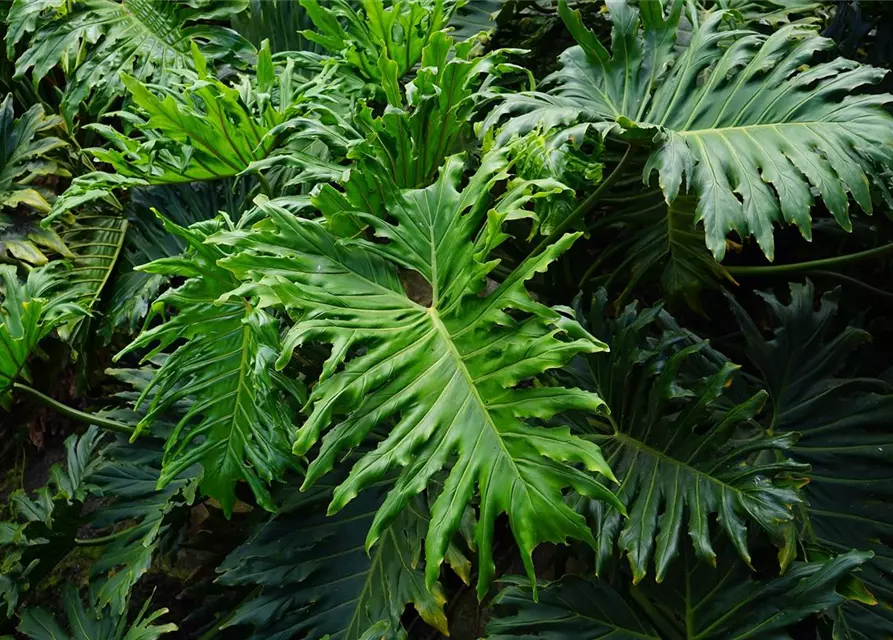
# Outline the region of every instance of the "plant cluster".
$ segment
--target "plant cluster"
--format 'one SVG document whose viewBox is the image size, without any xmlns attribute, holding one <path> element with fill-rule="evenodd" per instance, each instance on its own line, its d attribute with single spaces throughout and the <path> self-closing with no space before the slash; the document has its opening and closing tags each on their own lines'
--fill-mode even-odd
<svg viewBox="0 0 893 640">
<path fill-rule="evenodd" d="M 433 638 L 876 639 L 893 637 L 893 382 L 888 277 L 893 241 L 893 119 L 886 70 L 838 55 L 853 43 L 852 8 L 782 0 L 535 2 L 480 0 L 15 0 L 5 8 L 4 100 L 0 109 L 0 401 L 6 433 L 0 549 L 0 632 L 40 640 L 153 640 L 157 638 Z M 62 432 L 64 458 L 36 481 L 17 457 Z M 847 33 L 842 48 L 821 31 Z"/>
</svg>

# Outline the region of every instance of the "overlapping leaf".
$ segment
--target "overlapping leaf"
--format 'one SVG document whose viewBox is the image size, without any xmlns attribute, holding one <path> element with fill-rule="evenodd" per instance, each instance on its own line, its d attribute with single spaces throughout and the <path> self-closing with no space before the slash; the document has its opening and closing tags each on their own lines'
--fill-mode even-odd
<svg viewBox="0 0 893 640">
<path fill-rule="evenodd" d="M 199 0 L 186 3 L 174 3 L 161 0 L 82 0 L 71 3 L 60 0 L 15 0 L 8 15 L 10 25 L 6 41 L 8 57 L 13 58 L 17 43 L 27 39 L 28 49 L 16 60 L 16 76 L 20 78 L 30 71 L 35 83 L 65 60 L 70 64 L 62 107 L 69 121 L 83 103 L 91 115 L 102 115 L 124 92 L 123 76 L 129 75 L 143 81 L 165 84 L 177 78 L 177 72 L 192 68 L 191 43 L 201 43 L 204 54 L 213 59 L 231 60 L 250 51 L 252 47 L 234 31 L 214 24 L 214 20 L 232 15 L 247 6 L 245 0 Z M 86 53 L 81 60 L 78 55 L 82 47 Z"/>
<path fill-rule="evenodd" d="M 35 183 L 50 176 L 68 176 L 69 172 L 61 161 L 52 157 L 52 152 L 65 144 L 57 138 L 44 133 L 61 123 L 61 119 L 45 116 L 42 106 L 34 105 L 18 118 L 14 118 L 13 97 L 9 93 L 0 106 L 0 197 L 0 209 L 20 209 L 16 212 L 0 212 L 0 255 L 6 261 L 20 261 L 34 265 L 44 265 L 49 260 L 43 251 L 49 250 L 65 257 L 72 256 L 55 230 L 40 227 L 40 216 L 50 212 L 49 192 Z"/>
<path fill-rule="evenodd" d="M 297 636 L 314 638 L 328 636 L 342 640 L 358 640 L 376 628 L 376 638 L 398 638 L 404 632 L 400 620 L 406 605 L 411 603 L 425 621 L 444 633 L 448 632 L 444 608 L 446 597 L 441 584 L 435 583 L 430 591 L 425 586 L 424 572 L 418 563 L 429 517 L 421 500 L 414 500 L 392 525 L 385 529 L 369 555 L 365 551 L 363 541 L 367 530 L 386 495 L 386 487 L 380 485 L 370 489 L 333 517 L 325 515 L 326 504 L 332 497 L 332 486 L 318 486 L 299 495 L 295 486 L 283 492 L 281 512 L 260 528 L 247 542 L 232 553 L 220 567 L 222 584 L 234 586 L 261 585 L 260 594 L 241 605 L 227 626 L 253 626 L 252 640 L 285 640 Z M 460 560 L 461 554 L 452 548 L 448 560 Z"/>
<path fill-rule="evenodd" d="M 487 118 L 490 127 L 508 115 L 514 116 L 502 130 L 503 139 L 540 123 L 549 128 L 580 122 L 591 123 L 603 132 L 652 144 L 643 178 L 657 170 L 666 201 L 673 202 L 685 190 L 699 198 L 693 221 L 703 224 L 707 245 L 718 260 L 724 258 L 727 234 L 734 232 L 743 238 L 753 235 L 768 258 L 774 255 L 773 224 L 792 223 L 809 239 L 814 189 L 843 228 L 850 229 L 848 213 L 850 195 L 868 213 L 873 209 L 871 186 L 887 195 L 883 171 L 893 160 L 893 118 L 882 108 L 892 97 L 868 90 L 883 79 L 884 71 L 841 59 L 809 65 L 817 52 L 832 48 L 833 42 L 817 35 L 813 27 L 798 24 L 782 27 L 769 36 L 746 30 L 722 28 L 731 14 L 721 11 L 707 13 L 685 47 L 675 48 L 683 2 L 673 2 L 666 14 L 660 3 L 650 1 L 637 7 L 625 1 L 608 2 L 613 25 L 611 54 L 583 24 L 579 15 L 562 2 L 560 11 L 578 45 L 562 53 L 560 69 L 547 79 L 548 93 L 533 92 L 509 95 Z"/>
<path fill-rule="evenodd" d="M 276 150 L 289 154 L 306 155 L 302 150 L 312 141 L 284 150 L 284 139 L 294 142 L 299 136 L 293 132 L 312 115 L 323 124 L 333 104 L 343 109 L 344 99 L 338 91 L 339 81 L 328 68 L 310 79 L 305 78 L 291 57 L 277 72 L 268 46 L 259 51 L 255 77 L 243 76 L 235 86 L 211 76 L 201 53 L 193 49 L 199 77 L 167 87 L 149 85 L 125 74 L 123 80 L 141 114 L 130 114 L 127 119 L 135 125 L 138 137 L 106 125 L 89 125 L 108 140 L 108 146 L 89 150 L 97 159 L 111 166 L 116 173 L 96 172 L 78 177 L 54 205 L 50 219 L 84 203 L 106 196 L 115 189 L 164 184 L 179 184 L 232 177 L 265 166 L 261 163 Z M 339 169 L 330 170 L 337 176 Z"/>
<path fill-rule="evenodd" d="M 50 470 L 50 478 L 46 485 L 30 495 L 21 490 L 13 492 L 10 499 L 14 520 L 0 522 L 0 597 L 7 604 L 0 616 L 11 617 L 23 592 L 31 586 L 32 582 L 48 574 L 73 546 L 82 504 L 91 488 L 90 477 L 100 463 L 99 454 L 103 434 L 97 427 L 91 427 L 82 435 L 72 435 L 65 440 L 66 465 L 55 464 Z"/>
<path fill-rule="evenodd" d="M 631 516 L 626 520 L 616 511 L 598 502 L 590 512 L 598 533 L 597 571 L 605 567 L 617 548 L 627 556 L 636 584 L 646 575 L 652 562 L 658 583 L 666 577 L 670 563 L 679 554 L 684 522 L 697 557 L 715 565 L 711 520 L 715 514 L 720 530 L 732 543 L 746 564 L 752 563 L 748 543 L 749 530 L 762 529 L 781 544 L 793 525 L 792 507 L 801 501 L 787 476 L 809 468 L 784 459 L 766 461 L 753 459 L 755 452 L 788 449 L 796 441 L 796 433 L 768 437 L 751 424 L 766 402 L 766 392 L 759 392 L 738 405 L 723 394 L 739 367 L 703 354 L 709 344 L 673 327 L 670 317 L 664 315 L 665 332 L 654 331 L 662 310 L 658 306 L 638 313 L 631 304 L 613 322 L 605 319 L 606 293 L 599 292 L 591 316 L 592 332 L 611 346 L 610 357 L 579 358 L 568 371 L 569 380 L 599 393 L 612 410 L 610 420 L 580 421 L 577 428 L 593 433 L 589 438 L 600 444 L 621 485 L 617 494 Z"/>
<path fill-rule="evenodd" d="M 788 639 L 787 627 L 846 601 L 846 578 L 869 558 L 870 554 L 852 551 L 825 561 L 796 563 L 782 576 L 756 580 L 749 571 L 734 559 L 734 552 L 727 554 L 719 569 L 703 565 L 687 552 L 683 570 L 673 574 L 672 584 L 646 586 L 643 595 L 660 608 L 661 614 L 653 621 L 660 624 L 660 632 L 632 608 L 634 600 L 627 600 L 605 582 L 569 576 L 541 591 L 538 602 L 534 601 L 530 590 L 522 587 L 509 587 L 496 598 L 496 606 L 504 612 L 488 624 L 490 640 L 519 640 L 523 638 L 573 639 L 610 637 L 619 640 L 643 640 L 676 637 L 688 640 L 765 639 Z"/>
<path fill-rule="evenodd" d="M 495 184 L 509 177 L 503 152 L 488 155 L 464 188 L 459 189 L 466 163 L 459 156 L 448 159 L 437 181 L 428 188 L 395 193 L 387 206 L 389 221 L 362 215 L 384 242 L 340 241 L 319 221 L 301 219 L 269 203 L 259 202 L 271 218 L 252 229 L 221 234 L 211 241 L 235 246 L 237 253 L 222 263 L 245 280 L 258 281 L 249 289 L 292 309 L 300 317 L 286 338 L 280 366 L 287 363 L 294 348 L 313 339 L 332 344 L 332 353 L 310 398 L 311 415 L 299 431 L 295 452 L 308 453 L 328 431 L 306 477 L 308 486 L 330 470 L 346 449 L 360 445 L 374 428 L 385 428 L 386 438 L 354 465 L 350 477 L 335 490 L 330 512 L 338 512 L 362 490 L 394 470 L 400 475 L 374 520 L 366 542 L 371 546 L 441 468 L 450 467 L 443 491 L 434 503 L 426 538 L 426 576 L 429 586 L 436 580 L 443 557 L 467 504 L 479 494 L 480 517 L 474 533 L 480 561 L 478 589 L 482 595 L 493 578 L 492 538 L 495 518 L 506 512 L 529 574 L 534 575 L 530 553 L 540 541 L 564 542 L 569 536 L 596 544 L 584 520 L 562 500 L 565 488 L 620 506 L 592 472 L 611 475 L 596 446 L 570 435 L 567 428 L 548 429 L 526 421 L 546 418 L 569 408 L 599 411 L 603 402 L 592 393 L 568 388 L 518 385 L 566 362 L 577 353 L 601 351 L 604 347 L 569 319 L 531 299 L 523 283 L 561 254 L 580 234 L 568 234 L 542 253 L 531 257 L 489 295 L 481 295 L 487 275 L 499 261 L 486 261 L 490 251 L 508 237 L 501 229 L 506 218 L 519 215 L 538 189 L 536 183 L 520 183 L 496 200 L 491 194 Z M 431 306 L 419 305 L 403 291 L 399 268 L 416 272 L 430 288 Z"/>
<path fill-rule="evenodd" d="M 240 285 L 231 274 L 216 263 L 227 255 L 220 247 L 203 244 L 206 236 L 220 227 L 219 221 L 202 222 L 187 229 L 165 220 L 165 229 L 181 238 L 190 248 L 183 256 L 159 259 L 140 268 L 147 272 L 188 278 L 181 286 L 164 292 L 153 305 L 153 315 L 163 315 L 168 309 L 175 313 L 139 335 L 118 357 L 130 351 L 151 348 L 144 357 L 144 361 L 173 346 L 167 358 L 141 396 L 152 401 L 148 412 L 140 422 L 140 428 L 148 427 L 180 400 L 189 399 L 192 404 L 168 437 L 159 485 L 162 489 L 195 464 L 202 464 L 202 490 L 219 501 L 228 516 L 235 501 L 235 483 L 245 480 L 262 506 L 273 509 L 266 483 L 278 478 L 291 463 L 289 432 L 293 423 L 286 404 L 281 402 L 271 379 L 272 365 L 280 348 L 278 329 L 272 317 L 240 297 L 217 300 Z"/>
<path fill-rule="evenodd" d="M 797 460 L 812 465 L 811 480 L 806 489 L 808 524 L 804 537 L 836 554 L 854 548 L 874 552 L 874 558 L 859 575 L 875 600 L 848 603 L 838 621 L 841 637 L 867 639 L 893 633 L 893 500 L 893 435 L 890 430 L 893 413 L 893 383 L 876 378 L 843 372 L 856 363 L 853 357 L 870 338 L 868 333 L 853 326 L 839 326 L 837 296 L 834 292 L 823 295 L 816 309 L 815 290 L 810 282 L 791 285 L 789 303 L 772 294 L 761 294 L 775 321 L 774 333 L 767 339 L 755 321 L 734 300 L 731 305 L 742 329 L 748 356 L 761 374 L 772 401 L 771 432 L 780 438 L 796 430 L 802 435 L 789 452 Z"/>
<path fill-rule="evenodd" d="M 18 280 L 15 267 L 8 265 L 0 265 L 0 275 L 4 283 L 3 300 L 0 304 L 0 391 L 0 405 L 8 409 L 11 403 L 10 393 L 13 385 L 19 378 L 30 382 L 29 358 L 34 354 L 40 341 L 56 328 L 83 315 L 85 311 L 73 302 L 74 296 L 72 291 L 60 291 L 60 285 L 65 284 L 56 263 L 30 271 L 24 284 Z"/>
<path fill-rule="evenodd" d="M 402 0 L 389 4 L 374 0 L 362 0 L 358 4 L 343 0 L 329 0 L 323 3 L 316 0 L 299 0 L 316 29 L 303 31 L 302 36 L 342 58 L 367 81 L 384 84 L 395 83 L 419 62 L 423 50 L 431 37 L 443 28 L 448 17 L 445 13 L 443 0 Z"/>
<path fill-rule="evenodd" d="M 32 640 L 155 640 L 177 629 L 175 624 L 155 624 L 156 620 L 167 613 L 168 609 L 160 609 L 151 613 L 147 613 L 151 601 L 147 600 L 132 622 L 128 624 L 128 614 L 117 614 L 104 612 L 104 607 L 94 605 L 92 591 L 88 596 L 87 607 L 81 600 L 76 588 L 68 584 L 64 591 L 62 602 L 68 622 L 65 628 L 59 625 L 54 615 L 39 607 L 26 609 L 18 627 L 19 632 Z"/>
</svg>

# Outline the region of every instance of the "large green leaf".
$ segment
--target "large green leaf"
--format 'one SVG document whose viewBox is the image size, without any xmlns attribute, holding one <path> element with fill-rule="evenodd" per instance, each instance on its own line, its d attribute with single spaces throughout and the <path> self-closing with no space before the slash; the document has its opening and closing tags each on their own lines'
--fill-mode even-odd
<svg viewBox="0 0 893 640">
<path fill-rule="evenodd" d="M 745 563 L 751 564 L 748 536 L 757 525 L 781 545 L 792 528 L 792 507 L 801 501 L 785 477 L 809 468 L 784 459 L 755 460 L 757 452 L 788 449 L 796 439 L 795 433 L 770 438 L 752 424 L 767 398 L 763 390 L 737 404 L 725 394 L 738 368 L 710 351 L 708 343 L 674 326 L 673 320 L 656 306 L 638 313 L 632 304 L 611 321 L 606 318 L 606 293 L 600 291 L 594 302 L 591 317 L 592 332 L 610 346 L 610 356 L 580 358 L 566 371 L 569 381 L 596 392 L 607 402 L 612 414 L 606 419 L 578 421 L 578 428 L 600 445 L 621 484 L 617 497 L 627 506 L 628 518 L 598 502 L 590 512 L 597 528 L 598 548 L 596 567 L 600 573 L 614 554 L 614 546 L 627 555 L 635 584 L 642 580 L 653 561 L 656 581 L 665 580 L 670 562 L 679 554 L 683 525 L 687 519 L 689 536 L 698 559 L 716 565 L 710 522 L 715 515 L 719 528 L 734 546 Z M 665 330 L 655 329 L 659 318 Z"/>
<path fill-rule="evenodd" d="M 753 235 L 768 258 L 774 255 L 773 223 L 793 223 L 809 239 L 814 189 L 842 227 L 851 229 L 848 212 L 850 194 L 866 212 L 872 212 L 872 184 L 885 194 L 883 172 L 893 161 L 893 118 L 882 108 L 892 97 L 863 89 L 880 82 L 886 72 L 843 59 L 811 64 L 816 53 L 833 47 L 833 41 L 820 37 L 809 25 L 788 25 L 767 36 L 751 31 L 722 28 L 732 14 L 724 11 L 709 12 L 695 29 L 685 47 L 675 47 L 683 3 L 673 2 L 666 16 L 660 3 L 650 2 L 636 6 L 623 1 L 608 2 L 613 25 L 611 54 L 583 24 L 579 14 L 560 4 L 562 16 L 578 44 L 561 55 L 561 68 L 547 79 L 548 92 L 511 93 L 487 118 L 491 127 L 508 115 L 514 116 L 502 130 L 503 138 L 541 123 L 548 128 L 584 121 L 613 136 L 651 144 L 644 179 L 657 170 L 666 202 L 673 202 L 685 190 L 699 198 L 693 222 L 703 224 L 707 245 L 718 261 L 725 255 L 727 234 L 734 231 L 741 239 Z"/>
<path fill-rule="evenodd" d="M 725 557 L 720 569 L 709 567 L 687 554 L 682 571 L 672 573 L 672 582 L 665 585 L 648 585 L 636 598 L 627 600 L 603 581 L 568 577 L 543 589 L 536 603 L 529 588 L 509 587 L 498 596 L 494 604 L 505 612 L 487 625 L 491 640 L 519 640 L 523 638 L 574 639 L 586 640 L 609 637 L 618 640 L 642 640 L 674 637 L 689 640 L 790 640 L 787 627 L 845 601 L 846 578 L 869 558 L 870 554 L 852 551 L 825 561 L 796 563 L 782 576 L 758 580 L 740 563 L 735 561 L 733 552 Z M 649 613 L 657 611 L 658 633 L 634 607 L 645 598 L 650 599 Z"/>
<path fill-rule="evenodd" d="M 872 551 L 876 556 L 859 575 L 880 605 L 869 602 L 848 602 L 838 621 L 840 638 L 877 638 L 893 634 L 893 444 L 890 421 L 893 414 L 893 383 L 875 378 L 859 376 L 857 350 L 870 340 L 870 334 L 853 326 L 840 326 L 836 292 L 824 294 L 816 306 L 813 284 L 791 284 L 789 303 L 772 294 L 761 294 L 776 322 L 769 338 L 739 304 L 729 299 L 743 331 L 747 354 L 760 373 L 772 400 L 770 431 L 780 437 L 795 431 L 802 435 L 789 452 L 795 459 L 812 465 L 811 481 L 806 488 L 808 523 L 804 536 L 835 554 L 854 548 Z"/>
<path fill-rule="evenodd" d="M 0 406 L 9 409 L 11 402 L 11 388 L 19 378 L 30 382 L 29 359 L 37 348 L 40 341 L 56 328 L 83 315 L 85 311 L 73 303 L 74 297 L 72 290 L 59 290 L 64 283 L 56 262 L 44 267 L 31 270 L 24 284 L 18 280 L 15 267 L 8 265 L 0 265 L 0 277 L 4 281 L 3 300 L 0 304 L 0 391 Z"/>
<path fill-rule="evenodd" d="M 415 495 L 424 491 L 433 475 L 446 466 L 450 469 L 426 534 L 426 575 L 429 586 L 435 582 L 448 545 L 472 496 L 479 494 L 481 516 L 474 532 L 480 559 L 478 589 L 483 596 L 493 576 L 492 540 L 495 518 L 506 512 L 528 573 L 533 577 L 532 550 L 541 541 L 564 542 L 569 536 L 596 545 L 584 520 L 563 501 L 566 487 L 585 495 L 620 505 L 591 471 L 611 476 L 597 446 L 571 435 L 566 428 L 547 429 L 524 419 L 544 419 L 569 408 L 597 411 L 604 405 L 596 395 L 575 389 L 518 384 L 565 363 L 576 354 L 605 348 L 574 322 L 532 299 L 523 284 L 569 247 L 579 234 L 567 234 L 541 254 L 531 257 L 488 295 L 481 294 L 497 260 L 486 261 L 488 254 L 508 237 L 500 228 L 506 219 L 523 215 L 526 202 L 554 191 L 554 182 L 542 193 L 533 182 L 512 183 L 501 197 L 493 198 L 494 185 L 509 178 L 503 152 L 488 155 L 460 191 L 466 163 L 460 156 L 448 159 L 437 181 L 428 188 L 394 193 L 387 207 L 391 222 L 360 212 L 384 242 L 337 239 L 317 220 L 303 220 L 276 206 L 260 201 L 270 218 L 252 229 L 221 234 L 211 241 L 236 246 L 237 253 L 222 263 L 244 279 L 259 282 L 249 289 L 298 313 L 298 320 L 286 338 L 279 366 L 287 364 L 295 347 L 312 340 L 333 344 L 332 352 L 311 395 L 311 414 L 299 431 L 295 451 L 302 454 L 314 448 L 324 430 L 329 431 L 307 473 L 308 487 L 330 470 L 347 449 L 360 445 L 374 428 L 385 428 L 385 440 L 355 464 L 349 478 L 335 490 L 330 512 L 338 512 L 363 489 L 393 470 L 401 473 L 375 518 L 366 541 L 371 547 Z M 421 281 L 414 294 L 421 304 L 408 295 L 401 284 L 401 269 Z"/>
<path fill-rule="evenodd" d="M 160 609 L 147 614 L 150 601 L 147 600 L 132 623 L 128 624 L 128 616 L 104 611 L 102 606 L 94 605 L 92 591 L 88 597 L 90 601 L 86 607 L 81 600 L 75 587 L 68 584 L 64 591 L 62 603 L 68 620 L 67 631 L 58 623 L 54 615 L 39 607 L 27 609 L 23 614 L 18 628 L 19 632 L 32 640 L 156 640 L 162 636 L 177 630 L 177 626 L 173 624 L 154 624 L 157 619 L 167 613 L 168 609 Z"/>
<path fill-rule="evenodd" d="M 102 115 L 124 92 L 123 76 L 131 75 L 141 80 L 165 84 L 175 79 L 179 72 L 192 68 L 191 43 L 200 43 L 205 54 L 213 59 L 230 60 L 251 50 L 251 46 L 234 31 L 214 24 L 214 20 L 232 15 L 247 6 L 245 0 L 195 0 L 185 4 L 159 0 L 79 0 L 75 2 L 15 0 L 8 16 L 11 24 L 7 37 L 7 55 L 13 57 L 17 43 L 27 38 L 28 48 L 16 61 L 16 76 L 21 79 L 30 69 L 33 81 L 37 82 L 63 61 L 69 66 L 62 107 L 69 121 L 83 102 L 91 115 Z"/>
<path fill-rule="evenodd" d="M 358 640 L 374 627 L 377 631 L 376 638 L 398 638 L 403 630 L 400 620 L 406 605 L 411 603 L 425 621 L 444 633 L 449 632 L 443 608 L 446 602 L 444 591 L 439 582 L 426 589 L 423 569 L 418 564 L 422 542 L 429 520 L 426 507 L 417 499 L 385 530 L 369 554 L 365 552 L 363 541 L 367 530 L 386 495 L 386 488 L 380 485 L 372 488 L 333 517 L 326 515 L 326 504 L 331 500 L 333 486 L 318 485 L 308 492 L 298 492 L 296 486 L 283 491 L 281 512 L 262 526 L 246 543 L 231 553 L 221 566 L 219 582 L 229 586 L 260 585 L 259 595 L 241 604 L 226 626 L 249 625 L 253 627 L 252 640 L 287 640 L 294 637 L 318 638 L 327 636 L 341 640 Z M 460 557 L 454 549 L 452 557 Z"/>
<path fill-rule="evenodd" d="M 293 422 L 286 404 L 281 402 L 271 379 L 272 365 L 280 348 L 278 326 L 272 317 L 239 296 L 224 297 L 240 285 L 231 273 L 216 264 L 227 255 L 220 247 L 204 244 L 207 234 L 217 231 L 222 222 L 215 220 L 199 223 L 188 229 L 164 220 L 167 231 L 180 237 L 190 248 L 183 256 L 160 259 L 139 268 L 147 272 L 188 278 L 181 286 L 166 291 L 156 300 L 147 323 L 170 310 L 177 312 L 142 333 L 115 358 L 135 350 L 152 347 L 144 357 L 144 361 L 172 347 L 168 356 L 140 397 L 152 402 L 139 427 L 149 427 L 181 400 L 188 399 L 193 403 L 169 434 L 158 488 L 163 488 L 194 464 L 202 465 L 202 490 L 219 501 L 227 515 L 231 513 L 236 482 L 245 481 L 264 508 L 274 509 L 265 483 L 279 478 L 285 469 L 292 465 L 289 433 Z"/>
</svg>

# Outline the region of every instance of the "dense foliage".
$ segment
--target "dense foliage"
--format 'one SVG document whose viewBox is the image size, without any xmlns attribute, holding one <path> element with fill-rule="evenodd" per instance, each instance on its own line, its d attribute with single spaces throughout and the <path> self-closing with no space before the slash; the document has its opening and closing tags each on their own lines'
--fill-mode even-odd
<svg viewBox="0 0 893 640">
<path fill-rule="evenodd" d="M 0 522 L 0 636 L 41 640 L 376 638 L 860 639 L 893 638 L 893 292 L 887 290 L 893 249 L 893 97 L 882 51 L 890 41 L 889 10 L 867 3 L 659 0 L 590 2 L 489 0 L 16 0 L 4 6 L 3 102 L 0 106 L 0 390 L 4 507 Z"/>
</svg>

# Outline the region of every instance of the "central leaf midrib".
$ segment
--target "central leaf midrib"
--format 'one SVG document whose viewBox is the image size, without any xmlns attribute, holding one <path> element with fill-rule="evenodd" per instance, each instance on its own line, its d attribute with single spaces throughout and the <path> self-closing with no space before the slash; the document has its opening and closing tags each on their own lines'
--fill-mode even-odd
<svg viewBox="0 0 893 640">
<path fill-rule="evenodd" d="M 674 466 L 683 468 L 698 476 L 707 479 L 712 483 L 741 495 L 741 496 L 750 495 L 738 488 L 728 484 L 719 479 L 692 466 L 689 463 L 681 461 L 651 447 L 634 438 L 622 433 L 615 433 L 612 438 L 621 443 L 621 446 L 629 446 L 630 448 L 637 449 L 655 458 L 659 461 L 664 461 Z"/>
<path fill-rule="evenodd" d="M 462 356 L 456 347 L 448 330 L 440 318 L 436 309 L 433 306 L 427 309 L 434 327 L 453 359 L 456 370 L 460 372 L 465 379 L 469 392 L 476 401 L 482 412 L 486 417 L 486 423 L 493 431 L 503 453 L 509 461 L 517 477 L 522 478 L 520 471 L 517 467 L 513 458 L 508 451 L 501 435 L 490 414 L 488 405 L 481 396 L 468 369 Z"/>
</svg>

